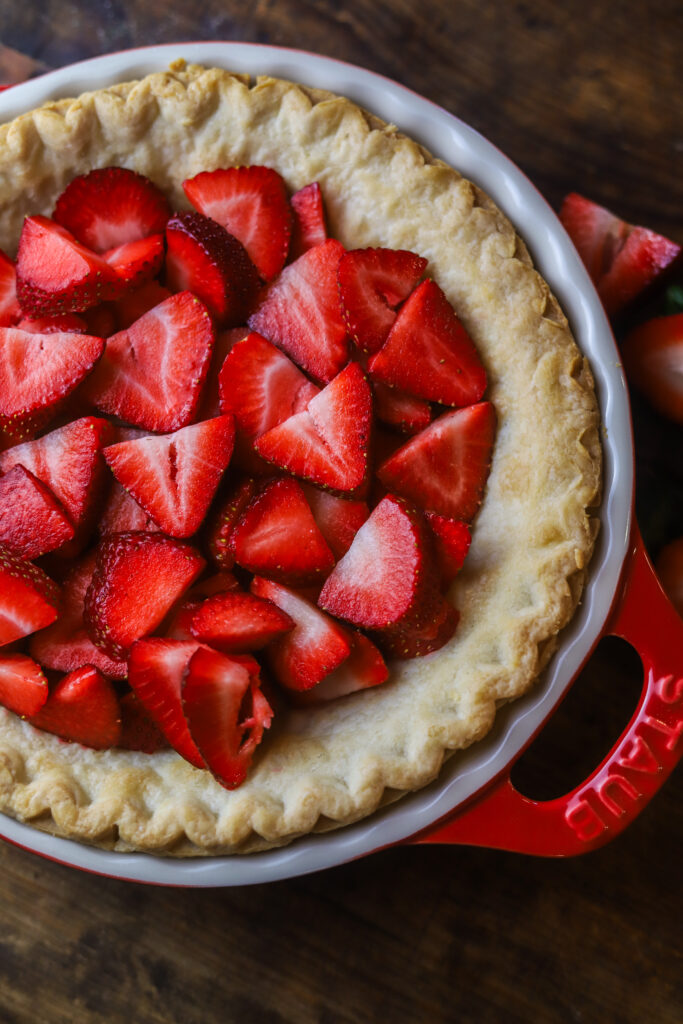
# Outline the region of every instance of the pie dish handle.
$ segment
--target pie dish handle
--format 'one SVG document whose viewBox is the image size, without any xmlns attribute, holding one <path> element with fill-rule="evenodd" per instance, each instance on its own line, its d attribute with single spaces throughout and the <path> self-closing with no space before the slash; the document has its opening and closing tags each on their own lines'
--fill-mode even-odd
<svg viewBox="0 0 683 1024">
<path fill-rule="evenodd" d="M 664 594 L 644 547 L 638 528 L 634 526 L 620 589 L 602 635 L 614 635 L 625 639 L 638 652 L 643 664 L 643 688 L 637 708 L 616 744 L 587 780 L 566 795 L 546 802 L 529 799 L 513 786 L 510 776 L 511 766 L 489 787 L 474 798 L 473 802 L 429 832 L 413 838 L 412 842 L 460 844 L 486 847 L 541 856 L 572 856 L 598 848 L 615 838 L 638 816 L 675 767 L 683 750 L 683 621 Z"/>
</svg>

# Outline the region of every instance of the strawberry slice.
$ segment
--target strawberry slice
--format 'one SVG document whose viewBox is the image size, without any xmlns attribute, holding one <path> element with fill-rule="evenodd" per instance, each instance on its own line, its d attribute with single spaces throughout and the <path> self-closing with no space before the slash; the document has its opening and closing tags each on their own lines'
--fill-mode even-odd
<svg viewBox="0 0 683 1024">
<path fill-rule="evenodd" d="M 250 571 L 283 582 L 295 584 L 313 583 L 328 573 L 334 564 L 334 557 L 315 521 L 300 484 L 291 479 L 279 479 L 269 484 L 248 505 L 231 532 L 229 543 L 237 564 Z"/>
<path fill-rule="evenodd" d="M 407 627 L 418 626 L 427 621 L 439 597 L 436 587 L 436 571 L 430 539 L 420 513 L 402 499 L 389 494 L 376 507 L 360 529 L 347 553 L 336 565 L 322 589 L 318 603 L 324 610 L 357 626 L 380 630 L 398 626 Z"/>
<path fill-rule="evenodd" d="M 118 331 L 126 330 L 138 319 L 165 300 L 171 297 L 172 292 L 155 280 L 151 280 L 129 292 L 127 292 L 111 305 L 114 317 L 113 327 L 100 336 L 108 337 Z M 89 311 L 90 316 L 96 310 Z"/>
<path fill-rule="evenodd" d="M 216 336 L 214 349 L 197 418 L 201 420 L 215 417 L 221 414 L 219 388 L 220 372 L 227 357 L 237 343 L 249 334 L 249 329 L 245 326 L 232 328 L 218 332 Z"/>
<path fill-rule="evenodd" d="M 372 397 L 369 383 L 360 365 L 352 361 L 329 384 L 309 401 L 307 409 L 292 416 L 257 439 L 254 445 L 258 453 L 268 461 L 294 475 L 339 492 L 354 492 L 363 487 L 367 478 L 369 459 L 369 447 L 372 418 Z"/>
<path fill-rule="evenodd" d="M 287 689 L 299 691 L 308 690 L 317 685 L 349 657 L 351 650 L 351 641 L 349 632 L 304 597 L 276 582 L 255 576 L 251 584 L 252 593 L 273 602 L 295 622 L 295 628 L 283 637 L 271 643 L 267 649 L 267 656 L 272 670 L 279 683 Z"/>
<path fill-rule="evenodd" d="M 296 259 L 309 249 L 324 242 L 327 238 L 324 208 L 321 190 L 318 182 L 313 182 L 308 184 L 294 194 L 290 200 L 293 213 L 293 221 L 290 245 L 290 259 Z"/>
<path fill-rule="evenodd" d="M 145 437 L 116 444 L 105 449 L 103 454 L 116 478 L 163 531 L 171 537 L 190 537 L 200 526 L 231 456 L 234 442 L 234 423 L 232 415 L 223 415 L 214 419 L 190 425 L 168 435 Z"/>
<path fill-rule="evenodd" d="M 683 536 L 667 544 L 661 549 L 656 561 L 655 566 L 661 585 L 683 619 Z"/>
<path fill-rule="evenodd" d="M 433 281 L 427 280 L 418 286 L 401 308 L 383 346 L 369 361 L 368 370 L 373 379 L 399 388 L 411 395 L 449 405 L 463 406 L 477 402 L 486 390 L 486 374 L 475 348 L 443 292 Z"/>
<path fill-rule="evenodd" d="M 26 559 L 33 559 L 58 548 L 74 537 L 74 529 L 61 506 L 47 487 L 21 465 L 17 465 L 0 477 L 0 538 L 14 553 Z"/>
<path fill-rule="evenodd" d="M 460 617 L 459 612 L 449 604 L 447 600 L 442 598 L 429 620 L 420 626 L 410 628 L 395 627 L 378 634 L 378 642 L 387 656 L 402 660 L 425 656 L 443 647 L 454 636 Z"/>
<path fill-rule="evenodd" d="M 16 292 L 16 271 L 14 262 L 0 249 L 0 326 L 13 326 L 21 317 L 21 309 L 18 302 Z"/>
<path fill-rule="evenodd" d="M 256 748 L 262 739 L 264 730 L 270 726 L 273 713 L 255 678 L 245 665 L 219 652 L 200 647 L 190 659 L 182 686 L 182 705 L 193 737 L 209 770 L 225 788 L 234 789 L 244 781 Z"/>
<path fill-rule="evenodd" d="M 41 709 L 31 717 L 31 725 L 54 734 L 65 740 L 75 742 L 96 749 L 108 749 L 118 745 L 121 731 L 121 715 L 118 697 L 111 682 L 100 673 L 97 668 L 88 665 L 71 672 L 60 680 Z"/>
<path fill-rule="evenodd" d="M 104 252 L 102 257 L 115 271 L 126 288 L 137 288 L 148 282 L 158 274 L 162 266 L 164 258 L 164 234 L 156 234 L 133 241 L 130 241 Z"/>
<path fill-rule="evenodd" d="M 128 692 L 120 700 L 121 726 L 121 732 L 118 743 L 120 748 L 151 754 L 171 747 L 166 738 L 149 715 L 139 699 L 134 692 Z"/>
<path fill-rule="evenodd" d="M 116 298 L 123 288 L 115 270 L 101 257 L 78 242 L 70 232 L 44 216 L 32 216 L 25 219 L 20 238 L 16 265 L 18 301 L 25 314 L 40 316 L 82 311 L 103 301 Z"/>
<path fill-rule="evenodd" d="M 288 253 L 292 222 L 292 213 L 289 205 L 285 183 L 279 174 L 271 168 L 253 165 L 203 172 L 182 183 L 187 197 L 197 211 L 217 222 L 242 243 L 262 278 L 267 281 L 276 276 L 283 267 Z"/>
<path fill-rule="evenodd" d="M 21 330 L 38 334 L 61 333 L 90 334 L 99 337 L 104 337 L 89 327 L 83 318 L 75 314 L 68 313 L 36 318 L 23 318 L 16 323 L 16 327 Z"/>
<path fill-rule="evenodd" d="M 325 540 L 329 546 L 336 560 L 342 557 L 350 547 L 357 532 L 370 515 L 370 511 L 367 502 L 339 497 L 304 483 L 303 491 L 317 525 Z"/>
<path fill-rule="evenodd" d="M 84 621 L 92 641 L 113 659 L 124 658 L 134 641 L 152 632 L 162 621 L 174 603 L 199 575 L 205 564 L 200 554 L 188 545 L 162 535 L 129 532 L 107 536 L 99 543 L 96 568 L 84 601 Z"/>
<path fill-rule="evenodd" d="M 97 551 L 91 551 L 72 567 L 63 584 L 60 617 L 51 625 L 32 636 L 29 646 L 30 654 L 46 668 L 68 672 L 89 665 L 96 667 L 105 675 L 117 679 L 124 679 L 127 674 L 126 662 L 112 659 L 92 643 L 83 623 L 84 599 L 96 567 Z"/>
<path fill-rule="evenodd" d="M 386 681 L 389 671 L 379 649 L 364 634 L 352 629 L 349 633 L 351 640 L 351 653 L 345 661 L 312 689 L 292 694 L 292 698 L 297 705 L 307 706 L 325 703 L 358 691 L 376 686 Z"/>
<path fill-rule="evenodd" d="M 233 327 L 244 323 L 255 302 L 260 285 L 258 274 L 242 243 L 213 220 L 198 213 L 175 214 L 166 227 L 167 256 L 166 265 L 166 279 L 169 287 L 177 291 L 186 289 L 202 300 L 218 325 Z"/>
<path fill-rule="evenodd" d="M 623 361 L 629 381 L 640 391 L 660 413 L 678 423 L 683 424 L 683 313 L 651 319 L 637 327 L 628 334 L 622 346 Z"/>
<path fill-rule="evenodd" d="M 373 353 L 378 351 L 384 343 L 396 318 L 396 307 L 410 295 L 426 269 L 427 260 L 410 251 L 379 248 L 369 248 L 346 251 L 342 256 L 338 268 L 338 278 L 342 315 L 349 331 L 357 345 L 364 351 Z"/>
<path fill-rule="evenodd" d="M 201 603 L 194 612 L 191 623 L 191 633 L 197 640 L 227 653 L 238 653 L 258 650 L 294 628 L 294 621 L 271 601 L 237 590 L 218 594 Z"/>
<path fill-rule="evenodd" d="M 244 479 L 232 484 L 227 494 L 223 496 L 216 510 L 212 515 L 207 531 L 208 547 L 211 557 L 219 569 L 231 569 L 234 565 L 235 560 L 230 544 L 230 537 L 236 523 L 254 496 L 256 489 L 255 482 L 251 479 Z"/>
<path fill-rule="evenodd" d="M 469 522 L 473 519 L 483 498 L 484 489 L 490 468 L 495 430 L 495 410 L 489 402 L 481 403 L 443 414 L 428 427 L 405 444 L 379 466 L 377 475 L 387 489 L 404 497 L 426 510 L 437 512 L 444 516 Z"/>
<path fill-rule="evenodd" d="M 471 543 L 471 534 L 469 526 L 465 522 L 446 517 L 433 512 L 426 512 L 426 519 L 431 529 L 434 538 L 437 563 L 441 573 L 442 585 L 449 586 L 462 567 Z"/>
<path fill-rule="evenodd" d="M 192 632 L 192 621 L 195 613 L 206 598 L 241 589 L 239 583 L 232 573 L 224 571 L 199 581 L 187 592 L 182 600 L 171 612 L 165 623 L 164 636 L 173 639 L 191 641 L 195 639 Z"/>
<path fill-rule="evenodd" d="M 162 192 L 146 177 L 129 169 L 112 166 L 91 171 L 72 180 L 57 201 L 53 219 L 65 227 L 82 243 L 98 253 L 162 232 L 171 214 L 169 204 Z"/>
<path fill-rule="evenodd" d="M 151 533 L 162 532 L 159 527 L 118 480 L 113 478 L 108 496 L 98 522 L 98 531 L 101 536 L 108 534 L 132 531 Z"/>
<path fill-rule="evenodd" d="M 605 208 L 575 193 L 565 196 L 559 216 L 597 288 L 598 293 L 609 316 L 614 316 L 637 297 L 681 256 L 681 247 L 663 236 L 643 227 L 630 225 Z"/>
<path fill-rule="evenodd" d="M 57 618 L 60 595 L 59 587 L 38 567 L 14 555 L 7 545 L 0 541 L 0 647 L 8 644 L 47 626 Z"/>
<path fill-rule="evenodd" d="M 330 239 L 322 244 L 308 250 L 294 262 L 288 265 L 266 290 L 258 307 L 248 320 L 250 327 L 283 350 L 304 370 L 319 381 L 327 383 L 342 369 L 348 360 L 349 348 L 346 327 L 340 313 L 337 280 L 337 270 L 344 248 L 337 240 Z"/>
<path fill-rule="evenodd" d="M 389 426 L 407 434 L 413 434 L 418 433 L 430 424 L 432 417 L 432 410 L 429 402 L 379 382 L 373 382 L 372 387 L 374 399 L 374 409 L 377 419 Z"/>
<path fill-rule="evenodd" d="M 104 413 L 153 432 L 170 432 L 187 425 L 194 417 L 199 401 L 202 385 L 208 371 L 214 335 L 210 316 L 205 306 L 188 291 L 170 297 L 145 314 L 128 328 L 109 338 L 100 363 L 84 389 L 84 394 Z"/>
<path fill-rule="evenodd" d="M 24 654 L 11 654 L 9 655 L 0 655 L 0 705 L 23 717 L 29 717 L 36 714 L 45 703 L 48 697 L 48 683 L 40 665 Z"/>
</svg>

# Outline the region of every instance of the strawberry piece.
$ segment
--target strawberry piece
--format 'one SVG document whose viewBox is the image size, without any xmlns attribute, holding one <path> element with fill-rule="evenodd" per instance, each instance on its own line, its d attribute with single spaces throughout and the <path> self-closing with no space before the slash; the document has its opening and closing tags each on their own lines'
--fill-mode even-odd
<svg viewBox="0 0 683 1024">
<path fill-rule="evenodd" d="M 140 700 L 134 692 L 128 692 L 120 700 L 121 726 L 121 732 L 118 743 L 119 748 L 151 754 L 171 747 L 166 738 L 149 715 Z"/>
<path fill-rule="evenodd" d="M 368 473 L 370 433 L 372 418 L 372 399 L 369 383 L 359 363 L 349 363 L 328 385 L 310 400 L 306 410 L 296 414 L 270 430 L 255 441 L 256 451 L 270 462 L 294 475 L 339 492 L 354 492 L 363 487 Z"/>
<path fill-rule="evenodd" d="M 98 522 L 98 530 L 101 536 L 108 534 L 133 531 L 152 533 L 162 532 L 159 527 L 118 480 L 113 478 L 108 496 Z"/>
<path fill-rule="evenodd" d="M 124 658 L 134 641 L 152 632 L 162 621 L 174 603 L 199 575 L 205 564 L 200 554 L 188 545 L 161 535 L 129 532 L 106 536 L 98 545 L 97 564 L 84 601 L 84 621 L 92 641 L 113 659 Z"/>
<path fill-rule="evenodd" d="M 145 437 L 116 444 L 105 449 L 103 454 L 116 478 L 163 531 L 171 537 L 190 537 L 200 526 L 231 456 L 234 442 L 234 423 L 232 415 L 224 415 L 201 423 L 189 425 L 169 435 Z"/>
<path fill-rule="evenodd" d="M 54 550 L 74 537 L 74 529 L 61 506 L 47 487 L 21 465 L 17 465 L 0 477 L 0 540 L 6 544 L 14 554 L 29 560 Z"/>
<path fill-rule="evenodd" d="M 349 548 L 357 532 L 369 516 L 370 512 L 367 502 L 339 497 L 304 483 L 303 491 L 317 525 L 334 556 L 335 560 L 341 558 Z"/>
<path fill-rule="evenodd" d="M 74 178 L 58 199 L 53 216 L 55 221 L 67 228 L 79 241 L 98 253 L 162 232 L 171 214 L 169 204 L 162 192 L 147 178 L 131 170 L 120 167 L 105 167 Z"/>
<path fill-rule="evenodd" d="M 43 426 L 55 415 L 60 405 L 88 375 L 102 355 L 104 344 L 102 338 L 81 334 L 38 334 L 13 328 L 0 328 L 0 428 L 18 439 Z"/>
<path fill-rule="evenodd" d="M 228 571 L 220 571 L 211 576 L 202 579 L 195 583 L 189 592 L 187 596 L 203 598 L 209 597 L 237 589 L 239 589 L 239 583 L 233 574 Z"/>
<path fill-rule="evenodd" d="M 0 249 L 0 326 L 13 326 L 21 317 L 21 309 L 18 302 L 16 292 L 16 271 L 14 262 Z"/>
<path fill-rule="evenodd" d="M 433 281 L 427 280 L 418 286 L 401 308 L 383 346 L 369 361 L 368 370 L 373 379 L 399 388 L 411 395 L 449 405 L 463 406 L 477 402 L 486 390 L 486 374 L 475 348 L 443 292 Z"/>
<path fill-rule="evenodd" d="M 292 694 L 292 698 L 297 705 L 307 706 L 325 703 L 358 691 L 376 686 L 386 681 L 389 671 L 379 649 L 363 634 L 353 629 L 349 634 L 351 638 L 351 653 L 345 661 L 312 689 Z"/>
<path fill-rule="evenodd" d="M 29 653 L 46 668 L 68 672 L 89 665 L 96 667 L 105 675 L 117 679 L 124 679 L 127 674 L 126 662 L 110 658 L 93 644 L 86 630 L 83 619 L 85 593 L 90 585 L 95 568 L 97 556 L 95 551 L 91 551 L 71 568 L 63 584 L 60 616 L 57 620 L 30 638 Z"/>
<path fill-rule="evenodd" d="M 646 321 L 630 332 L 622 345 L 622 352 L 625 369 L 629 380 L 661 414 L 683 425 L 683 312 Z"/>
<path fill-rule="evenodd" d="M 437 564 L 441 573 L 442 585 L 449 586 L 462 567 L 471 543 L 471 533 L 467 523 L 446 517 L 433 512 L 426 512 L 426 519 L 434 538 Z"/>
<path fill-rule="evenodd" d="M 426 510 L 437 512 L 444 516 L 469 522 L 473 519 L 483 498 L 484 489 L 490 468 L 495 428 L 495 410 L 489 402 L 481 403 L 443 414 L 428 427 L 405 444 L 379 466 L 377 475 L 387 489 L 404 497 Z"/>
<path fill-rule="evenodd" d="M 116 318 L 115 311 L 118 303 L 110 302 L 102 303 L 85 311 L 80 318 L 86 325 L 86 333 L 92 334 L 105 339 L 115 333 L 118 328 L 118 322 Z M 71 315 L 75 320 L 75 315 Z"/>
<path fill-rule="evenodd" d="M 241 589 L 237 580 L 230 572 L 224 571 L 199 581 L 185 594 L 183 599 L 171 612 L 165 623 L 164 636 L 170 639 L 189 641 L 195 640 L 192 631 L 192 621 L 195 613 L 206 598 L 224 594 L 228 592 Z"/>
<path fill-rule="evenodd" d="M 24 654 L 1 654 L 0 659 L 0 705 L 23 717 L 29 717 L 36 714 L 45 703 L 48 697 L 48 683 L 40 665 Z"/>
<path fill-rule="evenodd" d="M 17 329 L 38 334 L 60 333 L 83 334 L 89 334 L 103 337 L 98 332 L 90 329 L 83 318 L 75 314 L 68 313 L 36 318 L 23 318 L 16 323 Z"/>
<path fill-rule="evenodd" d="M 280 272 L 287 258 L 292 224 L 292 213 L 289 205 L 285 183 L 279 174 L 271 168 L 253 165 L 203 172 L 182 183 L 187 197 L 197 211 L 215 221 L 242 243 L 262 278 L 268 282 Z"/>
<path fill-rule="evenodd" d="M 228 653 L 237 653 L 258 650 L 294 628 L 294 621 L 272 602 L 254 595 L 235 590 L 230 592 L 218 594 L 201 603 L 192 616 L 191 633 L 199 641 Z"/>
<path fill-rule="evenodd" d="M 235 560 L 230 544 L 230 537 L 236 523 L 254 496 L 256 489 L 255 483 L 251 478 L 234 483 L 227 494 L 221 500 L 216 510 L 212 516 L 208 528 L 208 546 L 211 557 L 219 569 L 231 569 L 234 565 Z"/>
<path fill-rule="evenodd" d="M 234 789 L 244 781 L 256 748 L 262 739 L 264 730 L 270 726 L 273 713 L 255 678 L 243 664 L 219 652 L 200 647 L 190 659 L 182 686 L 182 703 L 192 736 L 209 770 L 225 788 Z"/>
<path fill-rule="evenodd" d="M 0 647 L 8 644 L 47 626 L 57 618 L 60 594 L 59 586 L 38 567 L 16 556 L 5 543 L 0 542 Z"/>
<path fill-rule="evenodd" d="M 224 362 L 235 345 L 249 334 L 249 329 L 245 326 L 232 328 L 218 332 L 205 385 L 197 419 L 201 420 L 215 417 L 228 410 L 221 410 L 220 404 L 219 383 L 220 375 Z"/>
<path fill-rule="evenodd" d="M 313 583 L 328 573 L 334 564 L 334 557 L 317 525 L 300 485 L 293 479 L 279 479 L 269 484 L 249 504 L 232 530 L 229 541 L 236 563 L 249 571 L 283 582 L 295 584 Z"/>
<path fill-rule="evenodd" d="M 373 382 L 372 387 L 374 399 L 374 411 L 378 420 L 406 434 L 413 434 L 418 433 L 430 424 L 432 417 L 432 411 L 429 402 L 378 382 Z"/>
<path fill-rule="evenodd" d="M 318 182 L 313 182 L 308 184 L 294 194 L 290 199 L 293 215 L 292 233 L 290 244 L 290 259 L 296 259 L 309 249 L 324 242 L 327 238 L 324 208 L 321 190 Z"/>
<path fill-rule="evenodd" d="M 682 618 L 683 618 L 683 536 L 667 544 L 661 549 L 656 561 L 655 566 L 662 587 Z"/>
<path fill-rule="evenodd" d="M 171 297 L 172 292 L 155 280 L 151 280 L 129 292 L 127 292 L 111 306 L 114 317 L 113 326 L 100 336 L 108 337 L 117 331 L 126 330 L 137 320 L 165 300 Z"/>
<path fill-rule="evenodd" d="M 283 350 L 303 369 L 319 381 L 327 383 L 342 369 L 348 360 L 349 348 L 346 327 L 340 313 L 337 280 L 337 270 L 344 248 L 337 240 L 330 239 L 322 244 L 308 250 L 294 262 L 288 265 L 264 292 L 261 303 L 248 320 L 250 327 Z"/>
<path fill-rule="evenodd" d="M 100 363 L 84 389 L 85 395 L 103 412 L 150 431 L 169 432 L 185 426 L 193 420 L 199 401 L 202 386 L 208 370 L 213 342 L 213 330 L 209 314 L 205 306 L 189 292 L 181 292 L 170 297 L 145 314 L 128 328 L 110 337 Z"/>
<path fill-rule="evenodd" d="M 364 351 L 373 353 L 378 351 L 384 343 L 396 318 L 396 307 L 408 297 L 419 281 L 427 266 L 427 260 L 409 251 L 378 248 L 367 248 L 347 251 L 342 255 L 338 269 L 339 294 L 343 319 L 356 344 Z"/>
<path fill-rule="evenodd" d="M 128 288 L 137 288 L 148 282 L 158 274 L 162 266 L 164 258 L 164 234 L 156 234 L 133 241 L 127 242 L 106 251 L 102 254 L 102 258 L 115 270 L 121 281 Z"/>
<path fill-rule="evenodd" d="M 60 680 L 41 709 L 31 717 L 31 725 L 57 735 L 63 739 L 96 749 L 108 749 L 118 745 L 121 731 L 121 715 L 118 698 L 111 682 L 94 667 L 88 665 L 71 672 Z"/>
<path fill-rule="evenodd" d="M 255 302 L 260 285 L 258 274 L 242 243 L 213 220 L 198 213 L 175 214 L 168 224 L 166 230 L 167 253 L 166 276 L 168 286 L 175 291 L 187 289 L 199 297 L 219 325 L 230 327 L 244 323 Z"/>
<path fill-rule="evenodd" d="M 598 293 L 609 316 L 614 316 L 637 297 L 681 256 L 681 247 L 663 236 L 643 227 L 630 225 L 605 208 L 575 193 L 565 196 L 559 216 L 597 288 Z"/>
<path fill-rule="evenodd" d="M 151 638 L 137 641 L 132 647 L 128 661 L 130 686 L 149 715 L 174 750 L 189 763 L 198 768 L 205 768 L 204 761 L 190 733 L 181 702 L 182 677 L 191 658 L 200 646 L 196 641 L 185 642 L 158 638 Z"/>
<path fill-rule="evenodd" d="M 292 631 L 269 645 L 266 653 L 272 670 L 279 683 L 287 689 L 297 691 L 308 690 L 317 685 L 349 657 L 351 650 L 351 642 L 349 632 L 300 594 L 271 580 L 255 577 L 250 585 L 252 593 L 273 602 L 294 621 L 296 627 Z"/>
<path fill-rule="evenodd" d="M 440 605 L 435 609 L 430 619 L 420 626 L 411 628 L 397 627 L 383 631 L 378 637 L 378 642 L 387 656 L 403 660 L 425 656 L 443 647 L 454 636 L 460 617 L 459 612 L 449 604 L 447 600 L 441 599 Z"/>
<path fill-rule="evenodd" d="M 25 314 L 40 316 L 82 311 L 103 301 L 116 298 L 123 286 L 115 270 L 101 257 L 81 244 L 65 228 L 43 216 L 33 216 L 25 219 L 20 238 L 16 265 L 18 301 Z"/>
</svg>

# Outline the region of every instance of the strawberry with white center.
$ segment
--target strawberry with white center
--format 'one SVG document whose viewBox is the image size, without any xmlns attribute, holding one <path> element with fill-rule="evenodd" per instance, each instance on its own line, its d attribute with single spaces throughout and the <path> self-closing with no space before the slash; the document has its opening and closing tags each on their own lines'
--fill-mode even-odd
<svg viewBox="0 0 683 1024">
<path fill-rule="evenodd" d="M 74 537 L 74 529 L 62 507 L 48 488 L 21 465 L 17 465 L 0 477 L 0 541 L 5 542 L 15 554 L 30 560 L 57 549 Z"/>
<path fill-rule="evenodd" d="M 145 437 L 116 444 L 105 449 L 103 454 L 116 478 L 163 531 L 171 537 L 190 537 L 201 524 L 232 454 L 234 439 L 234 421 L 232 415 L 224 415 L 198 424 L 192 424 L 168 435 Z"/>
<path fill-rule="evenodd" d="M 311 182 L 292 195 L 290 202 L 293 213 L 292 235 L 290 245 L 290 260 L 296 259 L 309 249 L 324 242 L 327 238 L 324 207 L 320 186 L 318 182 Z"/>
<path fill-rule="evenodd" d="M 650 402 L 661 414 L 683 425 L 683 312 L 673 315 L 655 318 L 640 325 L 628 334 L 622 346 L 623 360 L 628 379 Z"/>
<path fill-rule="evenodd" d="M 396 309 L 410 294 L 422 276 L 427 266 L 427 260 L 409 251 L 378 248 L 349 250 L 342 255 L 338 269 L 339 293 L 343 318 L 355 342 L 363 351 L 374 353 L 383 345 L 396 318 Z"/>
<path fill-rule="evenodd" d="M 388 679 L 389 670 L 379 649 L 363 634 L 356 630 L 350 630 L 351 652 L 346 660 L 312 689 L 292 694 L 292 699 L 297 705 L 306 706 L 325 703 L 358 691 L 379 685 Z"/>
<path fill-rule="evenodd" d="M 20 716 L 32 716 L 39 712 L 48 698 L 48 683 L 40 665 L 24 654 L 0 654 L 0 705 Z"/>
<path fill-rule="evenodd" d="M 141 239 L 128 242 L 106 251 L 102 255 L 103 259 L 115 270 L 122 284 L 128 289 L 135 289 L 148 282 L 158 274 L 162 266 L 164 258 L 164 237 L 161 233 Z"/>
<path fill-rule="evenodd" d="M 118 697 L 111 682 L 107 679 L 94 666 L 88 665 L 73 671 L 60 680 L 41 709 L 31 717 L 31 724 L 45 731 L 56 734 L 62 739 L 98 749 L 108 749 L 117 745 L 121 731 L 121 715 Z"/>
<path fill-rule="evenodd" d="M 13 642 L 49 625 L 57 618 L 60 602 L 60 588 L 40 568 L 14 555 L 5 543 L 0 542 L 0 647 Z"/>
<path fill-rule="evenodd" d="M 303 491 L 317 525 L 330 548 L 336 561 L 342 557 L 351 545 L 357 532 L 371 513 L 366 502 L 347 498 L 342 498 L 308 484 L 303 484 Z"/>
<path fill-rule="evenodd" d="M 16 271 L 14 262 L 0 249 L 0 326 L 11 326 L 17 323 L 21 316 L 21 309 L 18 302 L 16 292 Z"/>
<path fill-rule="evenodd" d="M 201 603 L 193 612 L 190 626 L 192 635 L 201 642 L 227 653 L 237 653 L 258 650 L 294 628 L 294 621 L 272 602 L 237 589 L 232 591 L 217 594 Z"/>
</svg>

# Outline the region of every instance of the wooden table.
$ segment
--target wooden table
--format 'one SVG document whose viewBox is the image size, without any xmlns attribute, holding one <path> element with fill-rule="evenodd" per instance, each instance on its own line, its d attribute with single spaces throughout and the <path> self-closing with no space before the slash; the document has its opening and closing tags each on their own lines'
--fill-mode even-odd
<svg viewBox="0 0 683 1024">
<path fill-rule="evenodd" d="M 396 848 L 315 877 L 237 890 L 181 891 L 148 888 L 84 875 L 0 844 L 0 1021 L 4 1024 L 214 1024 L 485 1022 L 678 1024 L 683 1020 L 681 958 L 681 779 L 679 771 L 626 834 L 604 850 L 573 861 L 545 861 L 468 848 Z M 556 3 L 461 0 L 315 0 L 166 1 L 124 0 L 104 5 L 78 0 L 44 0 L 21 4 L 0 0 L 0 80 L 13 80 L 99 53 L 156 42 L 202 39 L 239 39 L 304 48 L 360 64 L 397 79 L 468 121 L 516 161 L 555 206 L 572 189 L 683 242 L 683 107 L 680 68 L 683 43 L 683 9 L 678 0 Z M 564 791 L 595 763 L 630 713 L 638 688 L 638 658 L 610 642 L 598 652 L 573 694 L 517 771 L 526 792 L 539 797 Z M 651 549 L 683 529 L 681 437 L 637 403 L 638 478 L 648 481 L 641 514 Z"/>
</svg>

